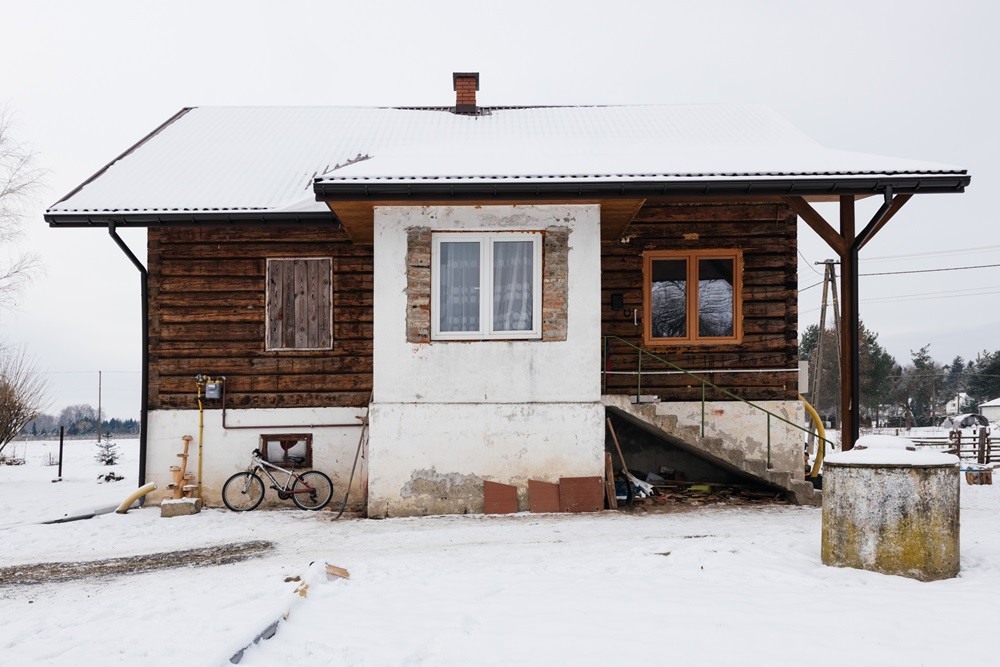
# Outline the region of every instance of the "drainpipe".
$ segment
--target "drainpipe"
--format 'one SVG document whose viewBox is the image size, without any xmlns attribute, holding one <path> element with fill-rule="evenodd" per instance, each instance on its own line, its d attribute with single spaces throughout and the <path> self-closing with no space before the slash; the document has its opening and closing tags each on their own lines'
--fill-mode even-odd
<svg viewBox="0 0 1000 667">
<path fill-rule="evenodd" d="M 147 433 L 148 412 L 149 336 L 148 276 L 148 271 L 121 238 L 117 234 L 114 222 L 108 222 L 108 230 L 111 237 L 140 273 L 141 307 L 142 332 L 141 339 L 142 358 L 141 363 L 141 390 L 138 487 L 143 487 L 146 483 Z"/>
</svg>

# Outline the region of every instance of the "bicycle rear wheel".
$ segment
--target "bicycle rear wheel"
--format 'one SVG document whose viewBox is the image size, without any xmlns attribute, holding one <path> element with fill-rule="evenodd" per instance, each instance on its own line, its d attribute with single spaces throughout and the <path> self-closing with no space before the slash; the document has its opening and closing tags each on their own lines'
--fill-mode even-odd
<svg viewBox="0 0 1000 667">
<path fill-rule="evenodd" d="M 249 472 L 241 472 L 233 475 L 225 482 L 222 492 L 222 499 L 227 508 L 237 512 L 253 510 L 259 506 L 263 500 L 265 489 L 263 482 L 257 475 Z"/>
<path fill-rule="evenodd" d="M 317 471 L 309 471 L 299 475 L 292 487 L 292 499 L 296 506 L 305 510 L 318 510 L 328 505 L 333 493 L 333 485 L 331 479 L 324 473 Z M 301 491 L 305 487 L 311 487 L 312 491 L 306 492 Z"/>
</svg>

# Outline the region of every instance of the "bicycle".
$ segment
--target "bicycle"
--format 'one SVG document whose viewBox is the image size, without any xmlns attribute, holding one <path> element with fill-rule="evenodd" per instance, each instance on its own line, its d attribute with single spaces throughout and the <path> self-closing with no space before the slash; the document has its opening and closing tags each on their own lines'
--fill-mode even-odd
<svg viewBox="0 0 1000 667">
<path fill-rule="evenodd" d="M 230 476 L 224 484 L 222 491 L 222 499 L 227 508 L 235 512 L 255 510 L 261 503 L 265 492 L 264 483 L 259 474 L 261 471 L 271 482 L 271 488 L 275 490 L 281 500 L 291 499 L 298 508 L 306 510 L 320 510 L 328 504 L 333 494 L 333 483 L 326 474 L 313 470 L 306 471 L 299 474 L 294 471 L 295 465 L 305 463 L 304 457 L 287 457 L 293 464 L 291 470 L 280 467 L 264 459 L 259 450 L 255 448 L 251 455 L 251 462 L 246 471 L 240 472 Z M 280 484 L 268 468 L 287 474 L 284 484 Z"/>
</svg>

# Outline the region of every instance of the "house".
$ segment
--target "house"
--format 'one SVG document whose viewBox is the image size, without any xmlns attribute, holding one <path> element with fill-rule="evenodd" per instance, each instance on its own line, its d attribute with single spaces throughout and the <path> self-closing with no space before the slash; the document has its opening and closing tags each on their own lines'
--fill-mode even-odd
<svg viewBox="0 0 1000 667">
<path fill-rule="evenodd" d="M 1000 397 L 980 404 L 979 407 L 979 413 L 991 422 L 995 422 L 1000 421 Z"/>
<path fill-rule="evenodd" d="M 249 451 L 261 444 L 273 457 L 298 451 L 345 488 L 359 443 L 366 442 L 350 494 L 372 517 L 482 511 L 484 480 L 515 484 L 524 498 L 527 481 L 605 475 L 606 419 L 611 415 L 808 500 L 812 487 L 802 481 L 802 438 L 803 408 L 798 398 L 796 220 L 800 215 L 843 257 L 845 322 L 850 323 L 857 250 L 915 193 L 961 192 L 970 180 L 965 171 L 951 166 L 831 150 L 816 144 L 766 107 L 747 105 L 536 107 L 478 106 L 479 74 L 455 73 L 455 105 L 436 108 L 184 108 L 45 212 L 49 225 L 105 228 L 139 270 L 146 322 L 141 470 L 145 480 L 166 483 L 183 435 L 196 431 L 204 407 L 203 488 L 205 499 L 215 502 L 226 477 L 246 464 Z M 147 266 L 143 266 L 115 230 L 135 226 L 147 228 Z M 875 219 L 855 234 L 854 201 L 871 195 L 885 199 Z M 840 201 L 839 232 L 809 202 Z M 204 398 L 196 374 L 220 380 L 220 398 Z"/>
<path fill-rule="evenodd" d="M 945 403 L 944 410 L 944 414 L 948 416 L 958 415 L 964 413 L 966 409 L 974 405 L 974 401 L 966 392 L 959 392 L 956 396 Z"/>
</svg>

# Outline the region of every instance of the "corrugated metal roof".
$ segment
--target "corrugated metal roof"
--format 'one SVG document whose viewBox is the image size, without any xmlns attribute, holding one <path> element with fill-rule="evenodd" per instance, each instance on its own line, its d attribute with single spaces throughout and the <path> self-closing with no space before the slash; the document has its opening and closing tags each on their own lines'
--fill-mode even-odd
<svg viewBox="0 0 1000 667">
<path fill-rule="evenodd" d="M 757 178 L 945 174 L 965 174 L 955 166 L 827 149 L 810 139 L 770 109 L 760 105 L 679 105 L 675 106 L 625 106 L 494 108 L 481 115 L 458 115 L 443 109 L 256 107 L 198 107 L 181 114 L 48 210 L 47 214 L 233 213 L 290 214 L 328 211 L 314 199 L 313 183 L 400 183 L 439 182 L 484 183 L 513 180 L 538 183 L 696 180 L 724 180 L 750 176 Z"/>
</svg>

